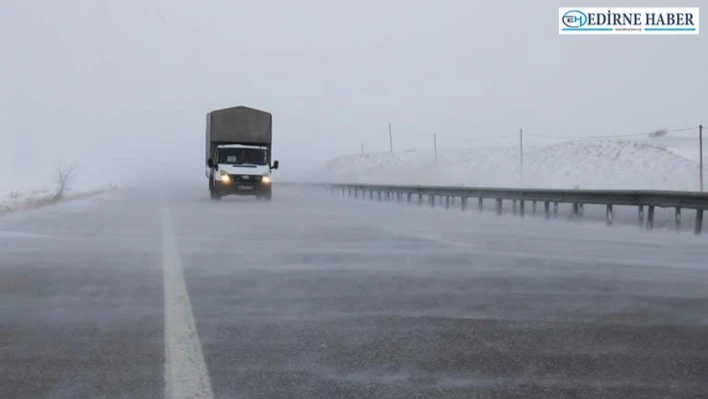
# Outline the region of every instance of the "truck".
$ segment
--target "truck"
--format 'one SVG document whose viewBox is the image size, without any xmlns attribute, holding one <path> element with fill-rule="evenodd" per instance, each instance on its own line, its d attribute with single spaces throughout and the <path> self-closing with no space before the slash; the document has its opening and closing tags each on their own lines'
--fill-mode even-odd
<svg viewBox="0 0 708 399">
<path fill-rule="evenodd" d="M 280 166 L 277 160 L 271 164 L 272 136 L 272 113 L 244 106 L 236 106 L 208 112 L 206 116 L 206 175 L 209 181 L 210 198 L 216 201 L 227 195 L 248 195 L 269 201 L 272 197 L 272 184 L 271 173 Z"/>
</svg>

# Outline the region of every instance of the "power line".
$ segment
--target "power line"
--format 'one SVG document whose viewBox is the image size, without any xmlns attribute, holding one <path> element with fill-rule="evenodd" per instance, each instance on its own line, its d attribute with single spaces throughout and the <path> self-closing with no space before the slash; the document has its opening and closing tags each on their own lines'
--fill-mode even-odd
<svg viewBox="0 0 708 399">
<path fill-rule="evenodd" d="M 693 130 L 698 129 L 697 125 L 692 127 L 681 128 L 666 130 L 657 130 L 648 132 L 640 133 L 627 134 L 611 135 L 587 136 L 558 136 L 550 135 L 526 134 L 534 137 L 548 138 L 565 139 L 582 139 L 605 138 L 611 138 L 634 137 L 646 136 L 654 132 L 661 131 L 667 133 L 672 133 Z"/>
<path fill-rule="evenodd" d="M 502 135 L 500 136 L 478 137 L 472 138 L 464 138 L 463 141 L 475 141 L 490 140 L 501 139 L 505 138 L 518 137 L 515 135 Z"/>
</svg>

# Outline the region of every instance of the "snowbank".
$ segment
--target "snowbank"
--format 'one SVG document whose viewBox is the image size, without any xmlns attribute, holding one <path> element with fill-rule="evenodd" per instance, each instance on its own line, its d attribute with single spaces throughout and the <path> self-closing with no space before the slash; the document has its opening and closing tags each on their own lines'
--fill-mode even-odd
<svg viewBox="0 0 708 399">
<path fill-rule="evenodd" d="M 453 149 L 439 149 L 437 164 L 433 151 L 414 151 L 398 153 L 381 153 L 346 156 L 333 159 L 314 171 L 307 174 L 310 180 L 320 181 L 383 184 L 409 184 L 559 188 L 608 189 L 640 189 L 695 190 L 699 189 L 699 175 L 697 158 L 691 159 L 664 146 L 638 141 L 614 140 L 595 140 L 591 141 L 568 141 L 545 146 L 525 148 L 524 155 L 523 178 L 521 172 L 518 146 Z"/>
</svg>

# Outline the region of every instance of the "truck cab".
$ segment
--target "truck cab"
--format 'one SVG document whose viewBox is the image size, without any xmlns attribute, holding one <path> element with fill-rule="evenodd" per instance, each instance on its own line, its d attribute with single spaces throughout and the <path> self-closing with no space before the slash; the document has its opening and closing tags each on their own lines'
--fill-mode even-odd
<svg viewBox="0 0 708 399">
<path fill-rule="evenodd" d="M 217 145 L 214 154 L 214 158 L 209 159 L 208 163 L 207 176 L 210 180 L 210 189 L 213 199 L 219 199 L 225 195 L 254 195 L 259 198 L 271 199 L 272 186 L 271 171 L 278 168 L 278 160 L 271 165 L 267 162 L 270 158 L 269 147 L 263 146 L 233 144 Z"/>
</svg>

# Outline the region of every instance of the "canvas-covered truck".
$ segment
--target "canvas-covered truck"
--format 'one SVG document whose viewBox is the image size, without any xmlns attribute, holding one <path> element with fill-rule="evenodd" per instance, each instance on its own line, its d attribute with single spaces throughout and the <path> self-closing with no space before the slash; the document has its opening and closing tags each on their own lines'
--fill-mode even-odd
<svg viewBox="0 0 708 399">
<path fill-rule="evenodd" d="M 272 113 L 242 106 L 213 110 L 207 114 L 206 129 L 206 175 L 209 180 L 209 189 L 211 198 L 217 200 L 227 195 L 249 195 L 268 200 L 271 200 L 272 188 L 271 171 L 278 168 L 278 160 L 271 163 L 272 135 Z"/>
</svg>

